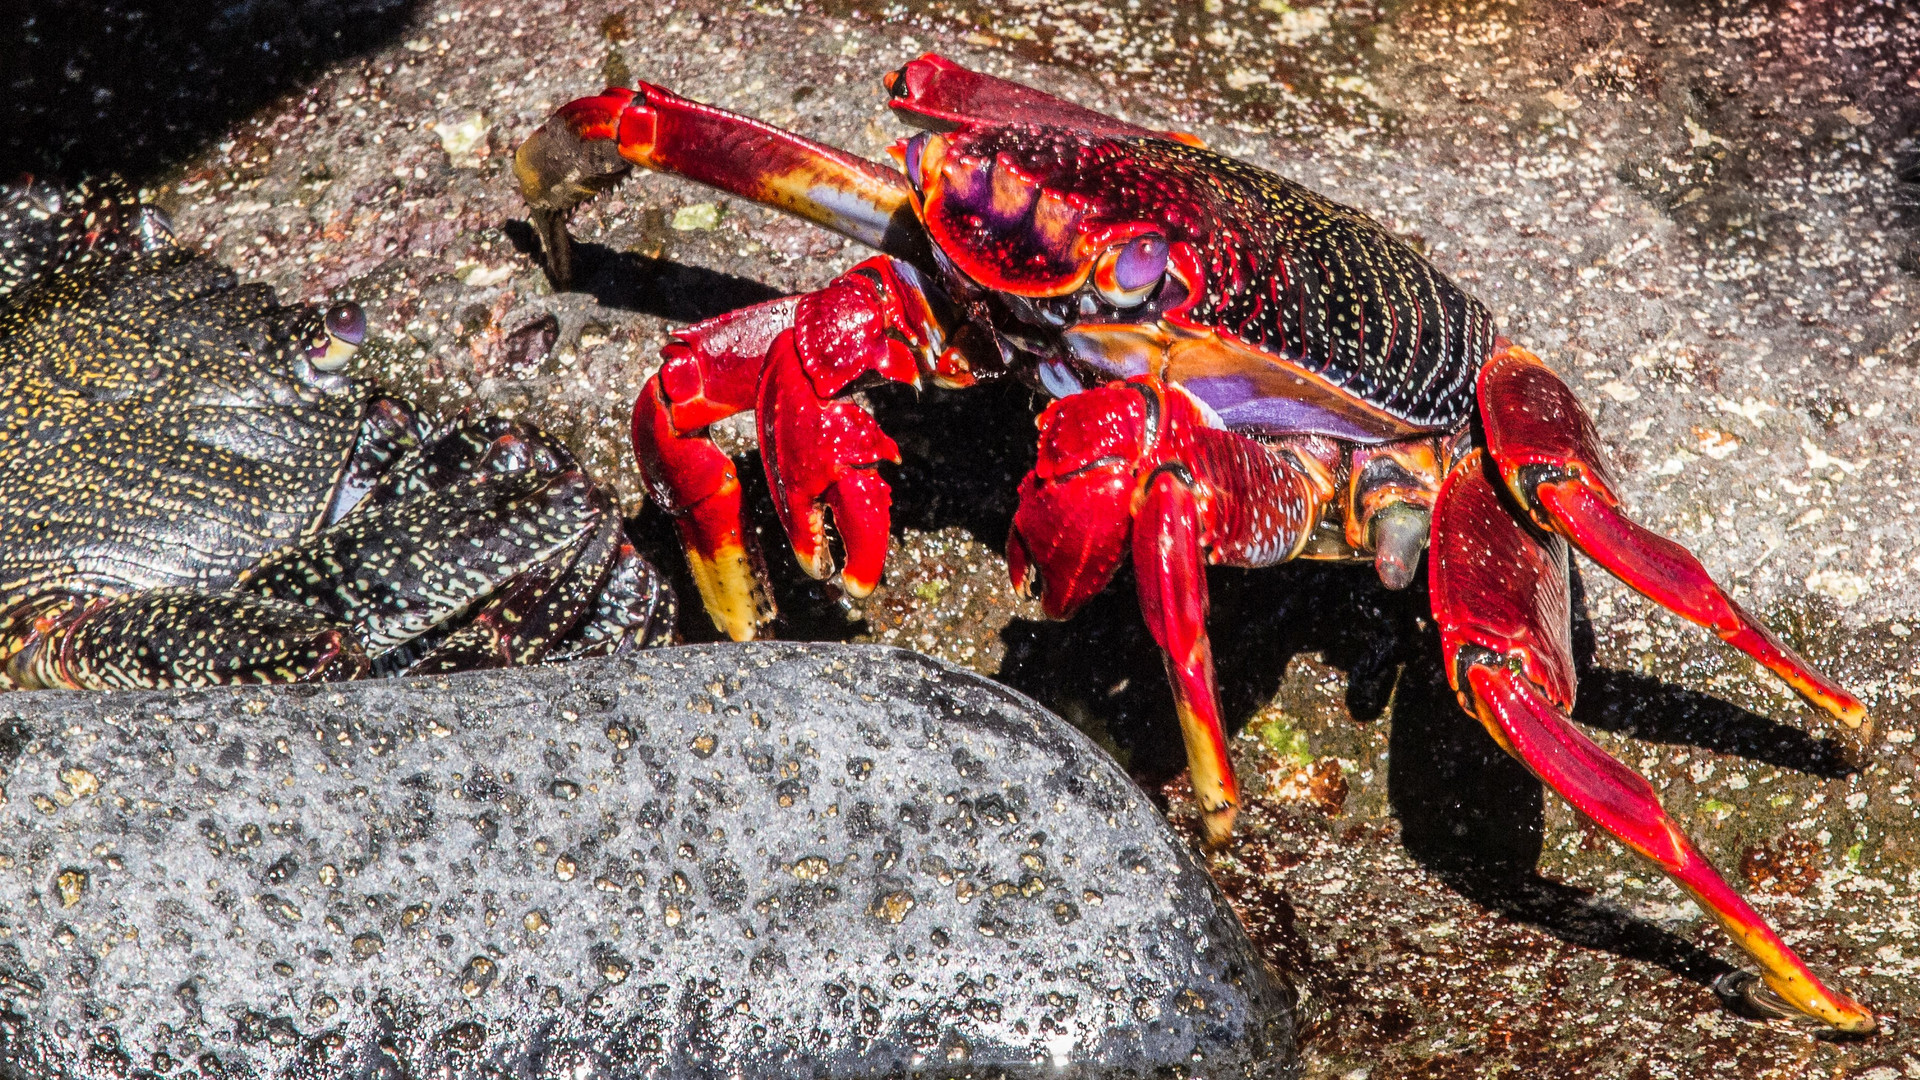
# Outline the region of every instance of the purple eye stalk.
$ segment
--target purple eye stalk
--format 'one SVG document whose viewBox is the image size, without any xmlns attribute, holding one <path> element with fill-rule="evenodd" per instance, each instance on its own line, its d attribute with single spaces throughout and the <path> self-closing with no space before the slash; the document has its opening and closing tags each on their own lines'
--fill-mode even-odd
<svg viewBox="0 0 1920 1080">
<path fill-rule="evenodd" d="M 1094 287 L 1105 301 L 1119 308 L 1134 307 L 1146 301 L 1158 285 L 1165 273 L 1171 248 L 1165 238 L 1156 234 L 1147 234 L 1135 238 L 1124 245 L 1106 251 L 1096 263 L 1093 274 Z"/>
<path fill-rule="evenodd" d="M 325 337 L 308 350 L 309 361 L 319 370 L 331 372 L 342 369 L 366 339 L 366 322 L 363 309 L 353 302 L 341 302 L 329 308 L 323 318 Z"/>
</svg>

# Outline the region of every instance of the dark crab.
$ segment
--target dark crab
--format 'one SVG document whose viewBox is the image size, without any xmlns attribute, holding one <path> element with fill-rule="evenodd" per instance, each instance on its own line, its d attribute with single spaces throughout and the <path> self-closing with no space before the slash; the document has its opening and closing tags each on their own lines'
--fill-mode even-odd
<svg viewBox="0 0 1920 1080">
<path fill-rule="evenodd" d="M 674 609 L 666 584 L 628 543 L 612 503 L 556 444 L 510 421 L 472 418 L 436 432 L 404 401 L 376 394 L 342 370 L 366 333 L 358 306 L 280 307 L 267 287 L 238 285 L 228 269 L 173 243 L 163 218 L 112 180 L 67 191 L 28 178 L 0 192 L 0 687 L 121 688 L 351 678 L 373 673 L 438 672 L 604 653 L 665 640 Z"/>
<path fill-rule="evenodd" d="M 895 113 L 925 130 L 895 146 L 903 174 L 646 84 L 568 103 L 518 150 L 516 168 L 557 282 L 569 274 L 565 214 L 637 165 L 675 173 L 809 219 L 882 251 L 817 292 L 749 307 L 678 332 L 635 409 L 634 445 L 656 496 L 677 515 L 708 612 L 734 637 L 750 637 L 771 613 L 742 529 L 738 477 L 704 430 L 725 415 L 754 409 L 773 496 L 800 562 L 818 578 L 833 570 L 823 522 L 830 507 L 845 551 L 842 585 L 857 596 L 875 585 L 887 551 L 890 493 L 876 467 L 899 452 L 847 392 L 875 379 L 955 385 L 1012 373 L 1059 398 L 1041 415 L 1038 463 L 1023 482 L 1007 558 L 1017 586 L 1040 589 L 1047 613 L 1064 618 L 1102 589 L 1131 556 L 1143 614 L 1164 654 L 1209 837 L 1226 839 L 1239 798 L 1224 744 L 1207 631 L 1207 563 L 1259 567 L 1298 557 L 1371 561 L 1388 587 L 1408 586 L 1427 547 L 1432 606 L 1459 704 L 1547 785 L 1690 892 L 1763 970 L 1736 983 L 1757 1003 L 1802 1012 L 1848 1032 L 1872 1030 L 1873 1014 L 1822 983 L 1692 846 L 1643 778 L 1605 753 L 1569 721 L 1576 686 L 1570 643 L 1568 543 L 1660 604 L 1706 627 L 1780 676 L 1812 704 L 1857 727 L 1865 710 L 1733 602 L 1685 549 L 1633 522 L 1620 506 L 1592 421 L 1566 385 L 1538 358 L 1496 334 L 1487 309 L 1366 215 L 1181 136 L 1140 128 L 928 55 L 887 78 Z"/>
</svg>

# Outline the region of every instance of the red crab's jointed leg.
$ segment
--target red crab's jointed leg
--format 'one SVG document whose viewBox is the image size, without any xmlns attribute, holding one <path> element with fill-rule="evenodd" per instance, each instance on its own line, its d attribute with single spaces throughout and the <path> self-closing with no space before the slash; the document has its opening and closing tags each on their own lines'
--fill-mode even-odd
<svg viewBox="0 0 1920 1080">
<path fill-rule="evenodd" d="M 1191 781 L 1210 841 L 1226 841 L 1240 800 L 1224 739 L 1206 621 L 1208 606 L 1206 563 L 1257 566 L 1286 560 L 1304 541 L 1333 491 L 1325 476 L 1289 449 L 1211 427 L 1187 394 L 1148 375 L 1071 395 L 1049 406 L 1040 419 L 1039 457 L 1033 470 L 1023 481 L 1008 554 L 1014 584 L 1025 592 L 1038 582 L 1047 615 L 1064 619 L 1102 589 L 1131 550 L 1143 617 L 1165 657 L 1189 760 Z"/>
<path fill-rule="evenodd" d="M 613 88 L 566 104 L 518 148 L 514 169 L 547 251 L 550 270 L 562 285 L 571 273 L 563 218 L 578 204 L 621 181 L 632 164 L 681 175 L 728 193 L 786 211 L 878 249 L 896 212 L 909 212 L 910 189 L 902 176 L 891 169 L 732 112 L 691 101 L 656 86 L 640 82 L 635 89 Z"/>
<path fill-rule="evenodd" d="M 1542 528 L 1561 534 L 1621 580 L 1668 609 L 1706 627 L 1778 675 L 1809 702 L 1855 728 L 1865 719 L 1866 708 L 1843 688 L 1819 673 L 1724 593 L 1692 554 L 1681 546 L 1638 525 L 1622 512 L 1606 472 L 1593 422 L 1564 383 L 1531 354 L 1502 340 L 1479 376 L 1478 397 L 1489 450 L 1507 486 Z"/>
<path fill-rule="evenodd" d="M 846 553 L 841 584 L 852 595 L 865 596 L 876 586 L 885 561 L 890 521 L 890 489 L 875 469 L 881 461 L 899 461 L 898 449 L 861 407 L 840 397 L 865 377 L 918 385 L 923 364 L 935 371 L 942 362 L 942 336 L 910 270 L 884 256 L 867 260 L 817 292 L 742 309 L 683 330 L 663 349 L 664 365 L 643 389 L 632 420 L 635 450 L 652 495 L 678 520 L 698 587 L 715 625 L 737 640 L 747 640 L 774 612 L 758 576 L 742 522 L 739 482 L 733 465 L 704 432 L 709 424 L 743 410 L 755 409 L 763 458 L 779 515 L 803 569 L 820 579 L 834 570 L 825 532 L 824 511 L 830 507 Z"/>
<path fill-rule="evenodd" d="M 1539 541 L 1511 517 L 1498 496 L 1483 453 L 1476 449 L 1453 467 L 1442 489 L 1433 518 L 1430 576 L 1433 609 L 1440 629 L 1449 678 L 1466 711 L 1479 718 L 1498 742 L 1578 810 L 1641 855 L 1654 861 L 1701 904 L 1760 966 L 1765 985 L 1795 1007 L 1844 1031 L 1865 1032 L 1876 1026 L 1871 1012 L 1824 986 L 1754 910 L 1714 871 L 1663 809 L 1648 782 L 1602 750 L 1569 722 L 1575 683 L 1570 641 L 1570 613 L 1565 544 L 1557 535 Z"/>
</svg>

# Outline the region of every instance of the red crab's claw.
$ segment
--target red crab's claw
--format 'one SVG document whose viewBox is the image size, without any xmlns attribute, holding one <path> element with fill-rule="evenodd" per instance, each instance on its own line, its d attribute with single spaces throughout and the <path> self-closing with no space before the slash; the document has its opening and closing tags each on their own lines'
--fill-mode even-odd
<svg viewBox="0 0 1920 1080">
<path fill-rule="evenodd" d="M 1575 683 L 1571 646 L 1566 543 L 1551 532 L 1542 538 L 1522 527 L 1503 505 L 1483 451 L 1474 450 L 1454 466 L 1444 484 L 1434 512 L 1430 565 L 1432 600 L 1450 680 L 1464 708 L 1480 719 L 1498 743 L 1588 818 L 1657 865 L 1699 902 L 1760 965 L 1764 984 L 1793 1008 L 1848 1032 L 1868 1032 L 1875 1027 L 1874 1015 L 1849 998 L 1824 986 L 1772 929 L 1716 872 L 1663 809 L 1649 782 L 1598 747 L 1570 722 Z"/>
<path fill-rule="evenodd" d="M 1209 842 L 1227 840 L 1240 801 L 1222 726 L 1209 635 L 1207 562 L 1254 566 L 1284 559 L 1306 538 L 1327 495 L 1287 450 L 1209 426 L 1206 416 L 1187 394 L 1149 375 L 1075 394 L 1055 402 L 1042 415 L 1037 465 L 1023 481 L 1008 552 L 1010 573 L 1024 592 L 1038 582 L 1047 615 L 1065 619 L 1102 589 L 1129 554 L 1133 560 L 1141 613 L 1164 657 L 1188 756 L 1191 783 Z"/>
<path fill-rule="evenodd" d="M 633 89 L 615 88 L 565 104 L 515 151 L 515 173 L 544 247 L 550 276 L 562 287 L 572 280 L 571 253 L 563 222 L 576 206 L 621 181 L 633 165 L 678 174 L 733 195 L 782 209 L 872 247 L 879 247 L 896 213 L 908 210 L 910 191 L 901 176 L 890 169 L 735 113 L 695 102 L 642 82 Z"/>
<path fill-rule="evenodd" d="M 1152 401 L 1119 382 L 1070 396 L 1051 403 L 1038 419 L 1040 434 L 1036 464 L 1020 485 L 1018 507 L 1008 548 L 1009 572 L 1022 595 L 1038 595 L 1049 618 L 1067 619 L 1108 584 L 1126 555 L 1138 472 L 1147 457 L 1155 420 Z"/>
<path fill-rule="evenodd" d="M 867 260 L 816 292 L 738 310 L 677 332 L 662 353 L 664 362 L 636 403 L 632 431 L 636 455 L 655 501 L 678 520 L 696 582 L 715 625 L 737 640 L 749 639 L 776 614 L 741 509 L 740 485 L 733 463 L 709 438 L 708 426 L 740 411 L 755 411 L 761 451 L 774 502 L 800 565 L 813 577 L 824 578 L 835 569 L 826 529 L 828 510 L 845 552 L 840 583 L 848 594 L 861 598 L 875 589 L 884 567 L 890 524 L 891 490 L 877 467 L 900 460 L 898 447 L 849 393 L 880 380 L 919 385 L 923 371 L 966 362 L 944 336 L 910 266 L 882 256 Z"/>
</svg>

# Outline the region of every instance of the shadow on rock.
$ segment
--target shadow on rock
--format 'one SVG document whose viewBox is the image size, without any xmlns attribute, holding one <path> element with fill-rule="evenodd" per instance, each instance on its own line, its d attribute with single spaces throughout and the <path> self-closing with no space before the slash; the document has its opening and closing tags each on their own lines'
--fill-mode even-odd
<svg viewBox="0 0 1920 1080">
<path fill-rule="evenodd" d="M 1409 854 L 1460 894 L 1511 919 L 1530 924 L 1568 942 L 1659 966 L 1705 986 L 1733 968 L 1711 953 L 1648 922 L 1594 901 L 1588 891 L 1543 877 L 1535 870 L 1543 848 L 1545 788 L 1517 761 L 1498 748 L 1478 721 L 1460 709 L 1441 667 L 1437 637 L 1428 634 L 1429 645 L 1405 667 L 1397 689 L 1389 741 L 1388 800 L 1402 827 L 1402 841 Z"/>
<path fill-rule="evenodd" d="M 894 383 L 868 391 L 876 421 L 900 446 L 903 462 L 888 475 L 894 484 L 893 523 L 897 527 L 932 530 L 957 525 L 996 550 L 1003 550 L 1017 506 L 1019 483 L 1036 461 L 1036 419 L 1047 399 L 1014 379 L 1004 379 L 964 390 L 914 389 Z"/>
<path fill-rule="evenodd" d="M 1650 676 L 1618 670 L 1596 669 L 1581 672 L 1581 697 L 1573 717 L 1583 725 L 1657 743 L 1699 747 L 1829 779 L 1851 775 L 1856 768 L 1848 762 L 1844 744 L 1832 738 L 1817 738 L 1799 729 L 1761 716 L 1719 699 L 1678 688 Z"/>
<path fill-rule="evenodd" d="M 1584 581 L 1576 568 L 1572 576 L 1574 654 L 1579 683 L 1573 718 L 1582 725 L 1656 743 L 1699 747 L 1829 779 L 1847 776 L 1856 771 L 1845 743 L 1830 737 L 1816 738 L 1801 729 L 1752 712 L 1717 697 L 1681 688 L 1644 674 L 1595 666 L 1596 640 L 1586 609 Z M 1688 630 L 1708 640 L 1706 630 Z"/>
<path fill-rule="evenodd" d="M 784 295 L 779 290 L 755 280 L 634 252 L 620 251 L 602 244 L 576 240 L 572 244 L 573 276 L 572 290 L 592 296 L 600 305 L 690 324 Z M 513 219 L 502 223 L 502 229 L 517 251 L 540 263 L 541 249 L 537 236 L 528 221 Z"/>
<path fill-rule="evenodd" d="M 140 180 L 186 156 L 277 97 L 300 86 L 325 67 L 387 45 L 407 27 L 418 0 L 183 0 L 112 0 L 93 4 L 64 0 L 29 0 L 5 7 L 0 20 L 0 69 L 6 72 L 7 93 L 0 96 L 0 176 L 22 171 L 77 175 L 116 171 Z"/>
</svg>

